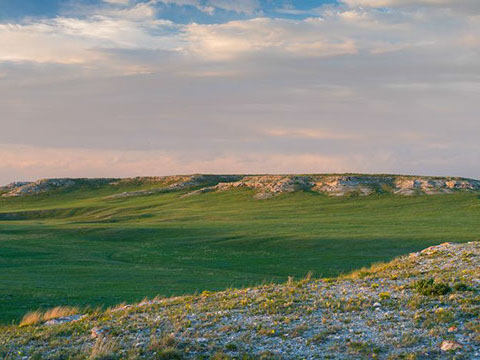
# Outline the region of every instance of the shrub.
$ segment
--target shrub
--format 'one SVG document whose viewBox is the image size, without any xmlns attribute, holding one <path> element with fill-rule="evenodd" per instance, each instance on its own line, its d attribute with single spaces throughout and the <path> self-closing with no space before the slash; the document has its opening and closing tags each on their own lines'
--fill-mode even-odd
<svg viewBox="0 0 480 360">
<path fill-rule="evenodd" d="M 230 358 L 229 356 L 224 353 L 220 351 L 221 352 L 216 352 L 211 358 L 211 360 L 229 360 Z"/>
<path fill-rule="evenodd" d="M 351 353 L 360 354 L 366 355 L 371 359 L 377 358 L 377 356 L 381 351 L 380 347 L 376 346 L 376 345 L 369 342 L 353 341 L 347 343 L 348 348 Z"/>
<path fill-rule="evenodd" d="M 446 283 L 440 282 L 435 282 L 433 278 L 423 279 L 417 281 L 413 284 L 413 288 L 419 293 L 425 296 L 429 296 L 444 295 L 448 293 L 452 290 L 450 286 Z"/>
<path fill-rule="evenodd" d="M 390 294 L 387 292 L 383 292 L 379 294 L 379 298 L 382 300 L 387 300 L 391 298 Z"/>
<path fill-rule="evenodd" d="M 469 291 L 470 289 L 466 284 L 462 283 L 456 283 L 453 288 L 454 288 L 455 291 Z"/>
<path fill-rule="evenodd" d="M 444 309 L 445 308 L 439 308 L 435 310 L 435 321 L 439 323 L 439 322 L 448 323 L 453 321 L 454 319 L 454 314 L 452 311 Z"/>
<path fill-rule="evenodd" d="M 229 343 L 225 345 L 225 349 L 229 351 L 237 351 L 238 349 L 238 348 L 237 344 L 233 343 Z"/>
<path fill-rule="evenodd" d="M 151 340 L 149 347 L 149 350 L 153 351 L 157 351 L 163 348 L 168 348 L 170 347 L 175 348 L 178 346 L 178 342 L 176 339 L 174 334 L 163 334 L 161 337 L 157 338 L 153 337 Z"/>
<path fill-rule="evenodd" d="M 156 355 L 151 358 L 158 360 L 181 360 L 183 357 L 181 352 L 179 351 L 178 346 L 179 344 L 174 334 L 165 334 L 158 338 L 152 338 L 151 342 L 148 348 L 151 351 Z"/>
<path fill-rule="evenodd" d="M 179 360 L 183 359 L 182 353 L 176 348 L 174 347 L 166 347 L 168 348 L 159 349 L 154 357 L 154 359 L 159 360 Z"/>
</svg>

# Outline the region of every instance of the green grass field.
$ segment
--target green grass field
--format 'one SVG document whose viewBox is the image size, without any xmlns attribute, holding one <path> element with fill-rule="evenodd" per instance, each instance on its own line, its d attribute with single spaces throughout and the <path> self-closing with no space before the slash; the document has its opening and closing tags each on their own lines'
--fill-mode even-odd
<svg viewBox="0 0 480 360">
<path fill-rule="evenodd" d="M 480 200 L 478 194 L 462 193 L 447 195 L 404 197 L 391 195 L 336 198 L 305 192 L 286 194 L 266 200 L 254 200 L 251 190 L 234 190 L 181 198 L 182 191 L 129 198 L 105 199 L 106 195 L 130 189 L 104 186 L 94 187 L 86 186 L 72 191 L 54 192 L 47 195 L 10 198 L 0 198 L 0 322 L 7 323 L 16 320 L 29 310 L 64 305 L 113 305 L 124 301 L 131 302 L 156 295 L 171 295 L 257 284 L 263 281 L 285 281 L 289 275 L 300 277 L 311 271 L 317 276 L 331 276 L 446 241 L 464 242 L 480 239 Z"/>
</svg>

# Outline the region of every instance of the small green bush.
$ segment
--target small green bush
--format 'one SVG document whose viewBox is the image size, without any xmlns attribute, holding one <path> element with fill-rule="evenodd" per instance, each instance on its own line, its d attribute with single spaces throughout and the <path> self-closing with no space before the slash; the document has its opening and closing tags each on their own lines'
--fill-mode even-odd
<svg viewBox="0 0 480 360">
<path fill-rule="evenodd" d="M 237 344 L 233 343 L 228 343 L 227 345 L 226 343 L 225 349 L 229 351 L 237 351 L 238 349 L 238 348 Z"/>
<path fill-rule="evenodd" d="M 158 360 L 182 360 L 183 358 L 182 354 L 177 348 L 173 347 L 166 347 L 168 348 L 159 349 L 156 353 L 153 359 Z"/>
<path fill-rule="evenodd" d="M 423 279 L 417 281 L 413 284 L 413 288 L 419 293 L 425 296 L 433 296 L 444 295 L 452 291 L 451 287 L 447 283 L 439 282 L 435 282 L 433 278 Z"/>
<path fill-rule="evenodd" d="M 454 288 L 455 291 L 469 291 L 470 289 L 466 284 L 462 283 L 456 283 L 453 288 Z"/>
<path fill-rule="evenodd" d="M 382 300 L 387 300 L 391 298 L 391 297 L 390 293 L 386 292 L 382 292 L 379 294 L 379 298 Z"/>
</svg>

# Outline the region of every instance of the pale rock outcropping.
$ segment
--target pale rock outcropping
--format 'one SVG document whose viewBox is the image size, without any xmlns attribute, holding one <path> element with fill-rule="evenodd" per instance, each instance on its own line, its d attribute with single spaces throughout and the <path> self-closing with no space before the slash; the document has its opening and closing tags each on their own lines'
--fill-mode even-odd
<svg viewBox="0 0 480 360">
<path fill-rule="evenodd" d="M 43 179 L 33 182 L 14 182 L 4 187 L 0 187 L 0 192 L 3 197 L 12 197 L 30 195 L 37 195 L 60 189 L 66 189 L 81 185 L 82 184 L 94 184 L 101 185 L 111 183 L 115 179 L 80 179 L 61 178 L 57 179 Z"/>
<path fill-rule="evenodd" d="M 212 187 L 206 187 L 191 193 L 188 195 L 214 191 L 223 191 L 233 188 L 249 188 L 257 191 L 255 198 L 266 198 L 280 194 L 298 191 L 310 191 L 333 196 L 341 196 L 352 195 L 365 196 L 377 193 L 390 193 L 409 196 L 410 195 L 451 193 L 456 190 L 473 191 L 480 191 L 480 181 L 460 178 L 439 178 L 404 176 L 364 175 L 300 175 L 296 176 L 288 175 L 255 175 L 245 177 L 238 181 L 218 184 Z"/>
<path fill-rule="evenodd" d="M 75 181 L 70 179 L 44 179 L 34 182 L 18 182 L 7 185 L 4 189 L 9 189 L 11 190 L 2 196 L 19 196 L 32 194 L 36 194 L 53 190 L 53 189 L 61 187 L 67 188 L 75 185 Z"/>
<path fill-rule="evenodd" d="M 422 195 L 446 194 L 458 191 L 480 192 L 480 181 L 462 178 L 391 175 L 334 174 L 336 175 L 190 175 L 155 177 L 142 177 L 122 179 L 45 179 L 29 183 L 13 183 L 4 187 L 0 187 L 0 193 L 3 197 L 7 197 L 42 194 L 54 190 L 71 188 L 82 185 L 108 186 L 122 188 L 126 187 L 130 190 L 108 196 L 115 198 L 150 195 L 163 192 L 188 191 L 181 196 L 191 196 L 209 192 L 224 191 L 235 188 L 247 188 L 255 191 L 255 197 L 261 199 L 268 198 L 283 193 L 302 191 L 314 192 L 334 196 L 364 196 L 387 193 L 407 196 Z"/>
</svg>

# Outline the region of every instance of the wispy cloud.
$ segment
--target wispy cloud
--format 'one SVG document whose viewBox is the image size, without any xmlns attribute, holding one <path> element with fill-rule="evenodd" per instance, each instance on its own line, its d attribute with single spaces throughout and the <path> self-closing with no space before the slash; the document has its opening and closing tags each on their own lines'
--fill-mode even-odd
<svg viewBox="0 0 480 360">
<path fill-rule="evenodd" d="M 192 24 L 185 27 L 186 38 L 188 42 L 188 49 L 194 53 L 206 58 L 215 59 L 229 59 L 239 56 L 266 51 L 276 53 L 280 53 L 302 57 L 322 57 L 356 53 L 355 41 L 346 37 L 327 34 L 326 29 L 320 22 L 283 20 L 279 19 L 256 18 L 248 21 L 234 21 L 223 24 L 209 25 Z"/>
<path fill-rule="evenodd" d="M 202 1 L 198 0 L 154 0 L 156 3 L 168 5 L 173 5 L 177 6 L 182 7 L 188 6 L 193 7 L 200 11 L 208 14 L 212 14 L 215 12 L 215 8 L 211 6 L 207 5 L 205 5 Z"/>
<path fill-rule="evenodd" d="M 67 64 L 86 64 L 91 65 L 105 59 L 104 49 L 168 49 L 172 50 L 179 45 L 179 39 L 168 35 L 176 26 L 171 21 L 151 19 L 151 14 L 141 8 L 135 7 L 116 14 L 116 17 L 101 15 L 92 16 L 85 19 L 68 17 L 60 17 L 38 21 L 34 20 L 19 24 L 0 24 L 0 41 L 3 45 L 0 49 L 0 61 L 24 61 Z"/>
<path fill-rule="evenodd" d="M 426 21 L 419 12 L 410 16 L 358 9 L 324 8 L 317 16 L 299 20 L 255 17 L 251 19 L 212 24 L 176 24 L 169 20 L 156 19 L 155 1 L 132 3 L 115 0 L 111 7 L 84 8 L 82 17 L 66 16 L 40 20 L 32 19 L 14 24 L 0 24 L 0 40 L 3 45 L 0 51 L 0 61 L 30 61 L 60 63 L 93 64 L 105 59 L 103 52 L 107 49 L 145 49 L 178 52 L 188 56 L 211 60 L 230 60 L 240 57 L 254 55 L 270 55 L 303 58 L 327 57 L 343 55 L 353 55 L 363 51 L 369 51 L 375 54 L 403 50 L 414 47 L 450 45 L 453 40 L 459 45 L 474 47 L 478 45 L 474 35 L 480 21 L 473 19 L 465 20 L 465 24 L 458 23 L 461 18 L 451 15 L 450 21 L 456 26 L 443 29 L 434 26 L 436 22 L 448 20 L 448 15 L 442 15 L 436 21 L 435 14 L 430 14 L 431 20 Z M 244 8 L 245 12 L 253 11 L 260 5 L 256 2 L 233 3 L 229 1 L 211 0 L 214 7 Z M 196 0 L 161 0 L 166 3 L 181 5 L 204 6 Z"/>
<path fill-rule="evenodd" d="M 103 2 L 104 2 L 112 4 L 117 4 L 126 5 L 130 3 L 130 0 L 103 0 Z"/>
<path fill-rule="evenodd" d="M 459 161 L 470 165 L 479 160 L 478 155 L 467 159 L 452 155 L 427 159 L 413 155 L 400 160 L 392 152 L 380 152 L 369 154 L 347 154 L 331 155 L 316 153 L 305 153 L 293 154 L 285 152 L 258 153 L 246 152 L 230 152 L 202 158 L 195 158 L 184 152 L 158 151 L 108 150 L 97 149 L 65 148 L 60 151 L 56 148 L 42 148 L 19 145 L 0 145 L 0 155 L 2 159 L 0 166 L 0 185 L 19 180 L 34 180 L 47 177 L 123 177 L 202 173 L 215 173 L 219 174 L 232 173 L 292 173 L 363 172 L 376 173 L 380 172 L 395 173 L 429 173 L 435 175 L 445 175 L 442 169 L 450 169 L 449 175 L 473 175 L 473 173 L 465 173 L 460 166 L 450 166 L 452 161 Z"/>
<path fill-rule="evenodd" d="M 379 8 L 390 7 L 405 7 L 416 8 L 424 6 L 429 7 L 446 8 L 459 10 L 480 11 L 480 3 L 476 0 L 341 0 L 350 6 L 359 6 Z"/>
<path fill-rule="evenodd" d="M 158 3 L 169 5 L 173 5 L 181 7 L 188 6 L 193 7 L 203 12 L 213 15 L 216 10 L 230 11 L 232 12 L 249 15 L 257 14 L 261 14 L 261 4 L 259 0 L 244 0 L 240 1 L 222 0 L 152 0 Z"/>
<path fill-rule="evenodd" d="M 297 128 L 292 129 L 280 128 L 274 128 L 272 129 L 267 129 L 263 131 L 266 135 L 276 137 L 294 138 L 305 139 L 330 140 L 357 140 L 363 137 L 359 134 L 354 134 L 344 133 L 337 131 L 331 131 L 319 129 Z"/>
<path fill-rule="evenodd" d="M 229 11 L 250 15 L 257 14 L 261 14 L 261 4 L 259 0 L 244 0 L 240 1 L 222 0 L 208 0 L 207 2 L 208 6 Z"/>
<path fill-rule="evenodd" d="M 192 158 L 183 153 L 167 151 L 147 151 L 101 150 L 74 148 L 65 148 L 60 151 L 54 148 L 39 148 L 28 146 L 12 145 L 8 146 L 0 145 L 0 155 L 2 159 L 0 166 L 0 185 L 19 179 L 30 180 L 46 177 L 93 177 L 97 176 L 112 177 L 123 177 L 144 175 L 206 173 L 247 173 L 251 172 L 264 173 L 306 172 L 323 171 L 347 171 L 355 168 L 351 160 L 344 156 L 333 156 L 309 154 L 300 154 L 296 155 L 276 153 L 265 154 L 239 153 L 232 152 L 204 159 Z"/>
</svg>

